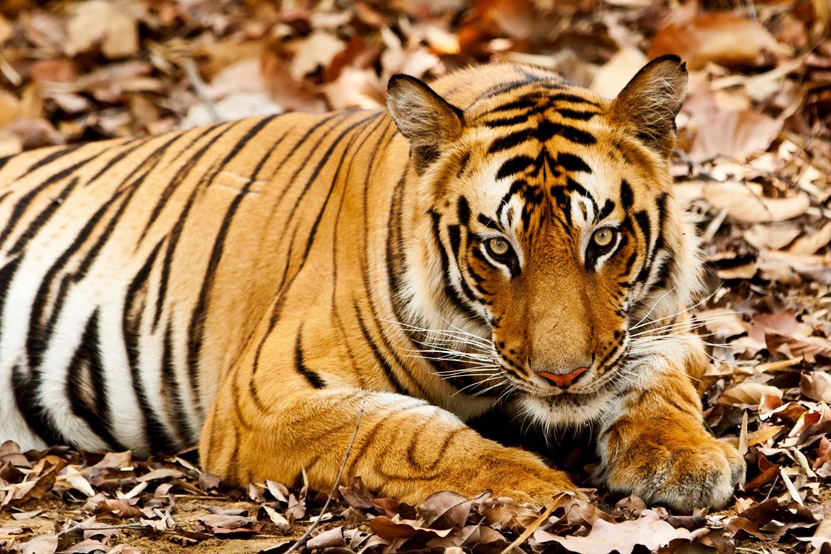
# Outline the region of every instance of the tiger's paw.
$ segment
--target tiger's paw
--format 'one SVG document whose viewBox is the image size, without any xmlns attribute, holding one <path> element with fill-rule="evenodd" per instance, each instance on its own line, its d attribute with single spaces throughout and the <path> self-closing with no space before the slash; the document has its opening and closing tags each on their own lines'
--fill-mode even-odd
<svg viewBox="0 0 831 554">
<path fill-rule="evenodd" d="M 518 503 L 528 503 L 541 506 L 548 507 L 553 504 L 566 493 L 576 498 L 584 500 L 589 500 L 571 481 L 565 478 L 554 483 L 543 481 L 531 481 L 511 487 L 497 489 L 493 489 L 494 496 L 501 497 L 510 497 Z"/>
<path fill-rule="evenodd" d="M 498 476 L 491 474 L 491 478 L 487 480 L 487 487 L 495 497 L 509 497 L 520 503 L 527 503 L 549 507 L 564 493 L 568 493 L 578 498 L 586 498 L 564 472 L 544 466 L 540 461 L 533 464 L 513 464 L 498 473 Z"/>
<path fill-rule="evenodd" d="M 744 459 L 733 446 L 715 439 L 708 435 L 693 437 L 673 438 L 660 442 L 652 440 L 632 441 L 627 449 L 611 466 L 606 468 L 606 483 L 612 491 L 638 495 L 648 504 L 661 504 L 679 512 L 689 513 L 698 508 L 722 508 L 729 502 L 737 485 L 744 483 L 746 466 Z"/>
</svg>

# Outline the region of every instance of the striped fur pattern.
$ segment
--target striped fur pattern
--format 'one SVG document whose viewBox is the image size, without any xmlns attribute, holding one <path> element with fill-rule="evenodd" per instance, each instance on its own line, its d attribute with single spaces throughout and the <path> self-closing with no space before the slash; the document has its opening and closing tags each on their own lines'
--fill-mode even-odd
<svg viewBox="0 0 831 554">
<path fill-rule="evenodd" d="M 586 425 L 596 428 L 600 483 L 681 509 L 725 504 L 745 472 L 742 460 L 733 448 L 712 439 L 703 429 L 700 402 L 690 380 L 707 362 L 683 317 L 699 280 L 694 233 L 673 199 L 667 159 L 675 138 L 673 120 L 683 98 L 687 73 L 676 58 L 653 61 L 611 102 L 540 69 L 513 65 L 488 65 L 451 74 L 430 86 L 400 75 L 389 83 L 389 111 L 348 111 L 319 115 L 290 114 L 237 121 L 154 137 L 45 149 L 0 160 L 0 439 L 12 439 L 29 449 L 63 442 L 87 449 L 132 449 L 140 454 L 175 450 L 199 443 L 203 467 L 233 484 L 271 479 L 292 483 L 304 469 L 313 488 L 326 489 L 333 483 L 361 407 L 363 416 L 346 475 L 360 475 L 374 491 L 415 503 L 437 490 L 452 489 L 472 496 L 486 490 L 544 503 L 559 491 L 576 489 L 566 476 L 526 450 L 505 447 L 472 431 L 464 422 L 497 409 L 509 418 L 526 418 L 545 430 Z"/>
</svg>

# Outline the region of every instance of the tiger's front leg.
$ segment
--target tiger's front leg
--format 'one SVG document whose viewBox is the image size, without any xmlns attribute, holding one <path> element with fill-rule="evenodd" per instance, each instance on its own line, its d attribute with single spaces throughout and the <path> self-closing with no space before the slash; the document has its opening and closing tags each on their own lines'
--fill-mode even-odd
<svg viewBox="0 0 831 554">
<path fill-rule="evenodd" d="M 220 390 L 203 432 L 200 453 L 204 469 L 230 483 L 241 484 L 269 479 L 291 484 L 306 470 L 311 488 L 327 492 L 333 486 L 363 407 L 356 438 L 344 475 L 344 482 L 351 476 L 360 476 L 371 491 L 412 503 L 419 503 L 435 491 L 452 490 L 470 497 L 489 489 L 498 495 L 546 505 L 557 492 L 577 490 L 564 473 L 550 468 L 528 451 L 502 446 L 481 436 L 451 413 L 420 400 L 397 394 L 346 388 L 307 389 L 283 397 L 277 403 L 254 406 L 248 387 L 236 386 L 231 375 Z"/>
<path fill-rule="evenodd" d="M 600 432 L 598 446 L 601 464 L 596 475 L 613 491 L 636 494 L 648 503 L 663 504 L 680 511 L 689 512 L 696 508 L 721 508 L 729 502 L 736 485 L 745 482 L 745 461 L 733 446 L 715 439 L 704 427 L 700 399 L 689 377 L 701 375 L 701 357 L 695 361 L 681 361 L 659 358 L 641 386 L 633 388 L 619 398 L 615 414 Z"/>
</svg>

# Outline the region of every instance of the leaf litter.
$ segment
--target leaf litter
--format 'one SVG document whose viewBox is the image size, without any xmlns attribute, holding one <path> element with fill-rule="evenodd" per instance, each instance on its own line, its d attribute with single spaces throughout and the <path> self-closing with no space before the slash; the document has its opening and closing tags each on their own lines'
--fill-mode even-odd
<svg viewBox="0 0 831 554">
<path fill-rule="evenodd" d="M 700 384 L 706 423 L 714 435 L 738 445 L 748 462 L 747 481 L 727 510 L 680 515 L 590 487 L 591 462 L 570 469 L 589 500 L 559 496 L 548 511 L 485 494 L 469 500 L 451 491 L 436 493 L 418 507 L 370 494 L 358 476 L 339 486 L 337 499 L 322 513 L 327 494 L 271 481 L 228 490 L 215 476 L 199 472 L 195 451 L 140 460 L 129 453 L 88 453 L 57 446 L 42 452 L 21 452 L 13 443 L 0 444 L 0 550 L 34 554 L 165 552 L 185 547 L 198 551 L 284 553 L 291 550 L 389 554 L 398 551 L 462 554 L 568 552 L 831 552 L 831 164 L 831 7 L 823 0 L 758 0 L 754 2 L 639 0 L 428 0 L 276 3 L 149 0 L 30 1 L 0 2 L 0 157 L 36 147 L 130 135 L 144 135 L 257 114 L 383 106 L 388 77 L 399 71 L 430 79 L 471 63 L 513 61 L 540 64 L 606 96 L 613 96 L 647 60 L 663 53 L 681 54 L 690 69 L 690 92 L 678 120 L 679 145 L 672 159 L 676 198 L 697 218 L 708 276 L 707 300 L 694 310 L 713 362 Z M 295 544 L 314 525 L 311 535 Z"/>
</svg>

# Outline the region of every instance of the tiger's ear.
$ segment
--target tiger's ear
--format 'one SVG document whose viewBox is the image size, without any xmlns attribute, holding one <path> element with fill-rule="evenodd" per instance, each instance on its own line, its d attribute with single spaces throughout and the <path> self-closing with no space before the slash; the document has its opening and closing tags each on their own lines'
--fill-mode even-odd
<svg viewBox="0 0 831 554">
<path fill-rule="evenodd" d="M 441 147 L 459 138 L 462 134 L 464 117 L 462 111 L 446 101 L 423 82 L 411 76 L 396 74 L 390 79 L 387 90 L 387 103 L 389 111 L 399 130 L 410 141 L 412 158 L 418 173 L 422 172 L 437 155 Z"/>
<path fill-rule="evenodd" d="M 642 68 L 631 80 L 612 103 L 611 114 L 613 122 L 632 128 L 639 138 L 662 155 L 668 157 L 671 153 L 675 143 L 675 118 L 680 109 L 686 94 L 688 77 L 685 65 L 677 55 L 666 55 L 655 59 Z"/>
</svg>

